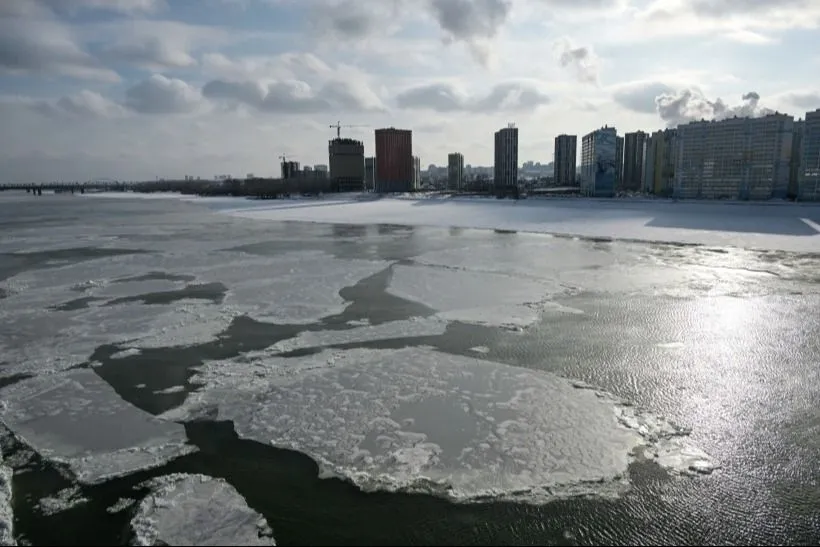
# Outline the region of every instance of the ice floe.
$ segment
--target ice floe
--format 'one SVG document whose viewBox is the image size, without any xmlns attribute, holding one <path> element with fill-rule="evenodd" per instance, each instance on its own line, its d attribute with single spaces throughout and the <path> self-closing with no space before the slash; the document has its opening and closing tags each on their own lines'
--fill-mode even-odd
<svg viewBox="0 0 820 547">
<path fill-rule="evenodd" d="M 47 459 L 66 464 L 80 483 L 95 483 L 142 469 L 158 466 L 176 457 L 194 451 L 195 447 L 187 444 L 183 426 L 161 421 L 121 399 L 115 390 L 90 370 L 74 370 L 66 373 L 38 376 L 1 389 L 0 394 L 4 404 L 0 409 L 0 420 L 24 443 Z"/>
<path fill-rule="evenodd" d="M 693 464 L 685 431 L 661 418 L 642 413 L 611 396 L 550 374 L 419 348 L 392 351 L 370 350 L 327 351 L 302 358 L 267 357 L 248 363 L 215 361 L 204 365 L 194 381 L 204 384 L 201 391 L 190 396 L 184 407 L 169 412 L 167 419 L 191 418 L 216 405 L 220 420 L 233 420 L 239 436 L 303 452 L 319 463 L 322 475 L 343 477 L 365 490 L 425 492 L 457 501 L 472 501 L 489 498 L 539 503 L 560 496 L 584 494 L 616 494 L 627 485 L 627 466 L 638 456 L 651 458 L 674 472 L 709 463 Z"/>
<path fill-rule="evenodd" d="M 89 501 L 87 498 L 83 497 L 79 486 L 74 486 L 60 490 L 54 495 L 40 499 L 38 505 L 40 512 L 46 516 L 50 516 L 62 512 Z"/>
<path fill-rule="evenodd" d="M 527 327 L 538 320 L 543 303 L 564 291 L 561 287 L 543 280 L 517 278 L 508 275 L 422 266 L 399 266 L 395 267 L 387 292 L 396 296 L 421 303 L 438 311 L 441 318 L 463 322 L 513 328 Z"/>
<path fill-rule="evenodd" d="M 446 331 L 447 322 L 437 318 L 414 318 L 406 321 L 394 321 L 372 326 L 368 325 L 340 331 L 303 331 L 295 337 L 281 340 L 260 354 L 282 353 L 308 348 L 367 342 L 373 342 L 381 340 L 441 335 Z M 256 353 L 248 353 L 245 357 L 254 358 L 260 355 Z"/>
<path fill-rule="evenodd" d="M 196 474 L 175 474 L 152 480 L 145 485 L 152 490 L 140 503 L 130 524 L 132 535 L 131 545 L 276 545 L 272 530 L 263 516 L 249 508 L 243 496 L 224 480 Z"/>
<path fill-rule="evenodd" d="M 12 494 L 12 479 L 13 473 L 11 469 L 4 464 L 2 450 L 0 450 L 0 546 L 11 546 L 16 544 L 13 533 Z"/>
<path fill-rule="evenodd" d="M 386 268 L 389 262 L 374 260 L 341 260 L 321 252 L 306 252 L 287 253 L 275 258 L 255 259 L 245 257 L 240 261 L 208 269 L 208 275 L 230 287 L 225 302 L 235 306 L 254 319 L 274 323 L 310 324 L 323 317 L 342 312 L 348 303 L 338 294 L 342 288 L 354 285 L 361 280 Z"/>
<path fill-rule="evenodd" d="M 142 352 L 139 348 L 128 348 L 123 350 L 116 352 L 110 355 L 110 359 L 120 359 L 138 355 Z"/>
</svg>

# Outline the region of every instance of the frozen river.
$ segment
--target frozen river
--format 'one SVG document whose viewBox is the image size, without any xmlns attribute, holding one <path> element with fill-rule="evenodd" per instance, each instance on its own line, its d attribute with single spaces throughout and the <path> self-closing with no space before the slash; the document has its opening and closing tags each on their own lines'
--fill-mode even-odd
<svg viewBox="0 0 820 547">
<path fill-rule="evenodd" d="M 0 544 L 11 539 L 39 544 L 153 543 L 368 544 L 817 543 L 820 539 L 820 435 L 816 402 L 820 393 L 820 208 L 809 206 L 560 201 L 550 203 L 395 199 L 364 201 L 351 198 L 260 202 L 239 200 L 0 194 Z"/>
</svg>

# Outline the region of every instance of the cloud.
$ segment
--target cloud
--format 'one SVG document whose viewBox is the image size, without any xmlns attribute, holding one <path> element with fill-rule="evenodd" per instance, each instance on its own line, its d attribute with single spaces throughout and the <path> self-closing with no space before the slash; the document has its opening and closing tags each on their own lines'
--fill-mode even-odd
<svg viewBox="0 0 820 547">
<path fill-rule="evenodd" d="M 689 0 L 688 4 L 690 9 L 697 14 L 718 17 L 723 17 L 736 14 L 757 13 L 765 13 L 776 10 L 780 8 L 803 8 L 808 7 L 810 1 L 804 0 Z"/>
<path fill-rule="evenodd" d="M 430 7 L 433 15 L 439 26 L 445 34 L 445 40 L 463 42 L 467 44 L 475 60 L 485 67 L 491 65 L 493 61 L 493 50 L 490 43 L 498 34 L 502 27 L 508 20 L 512 5 L 511 0 L 430 0 Z"/>
<path fill-rule="evenodd" d="M 820 91 L 803 91 L 799 92 L 789 92 L 782 95 L 780 97 L 784 102 L 797 107 L 808 110 L 812 110 L 820 108 Z"/>
<path fill-rule="evenodd" d="M 126 111 L 123 106 L 102 96 L 100 93 L 84 90 L 77 94 L 70 96 L 65 96 L 54 102 L 48 101 L 36 101 L 33 105 L 34 109 L 48 116 L 68 116 L 72 118 L 86 119 L 101 118 L 112 118 L 124 115 Z"/>
<path fill-rule="evenodd" d="M 125 105 L 136 112 L 146 114 L 166 114 L 191 113 L 198 109 L 202 103 L 200 92 L 183 81 L 178 79 L 169 78 L 155 73 L 149 78 L 133 86 L 126 91 Z"/>
<path fill-rule="evenodd" d="M 225 28 L 194 25 L 173 21 L 146 19 L 130 19 L 85 26 L 86 39 L 104 42 L 99 54 L 100 58 L 109 63 L 124 63 L 138 66 L 151 71 L 160 71 L 170 68 L 185 68 L 198 64 L 193 54 L 200 50 L 220 47 L 234 40 L 240 40 L 246 34 L 241 32 L 231 34 Z"/>
<path fill-rule="evenodd" d="M 389 23 L 395 22 L 402 9 L 402 4 L 400 0 L 321 0 L 313 4 L 311 24 L 320 33 L 327 34 L 332 38 L 360 40 L 377 34 L 388 33 L 398 27 Z"/>
<path fill-rule="evenodd" d="M 554 43 L 555 48 L 559 62 L 562 67 L 570 69 L 578 80 L 583 83 L 597 84 L 598 80 L 599 60 L 590 47 L 574 47 L 571 41 L 567 38 L 562 38 Z"/>
<path fill-rule="evenodd" d="M 753 45 L 765 45 L 777 42 L 777 40 L 771 37 L 750 30 L 742 29 L 728 32 L 725 36 L 729 39 L 736 42 Z"/>
<path fill-rule="evenodd" d="M 532 82 L 508 82 L 497 84 L 485 97 L 472 97 L 455 85 L 445 82 L 441 82 L 410 88 L 400 93 L 396 98 L 397 105 L 403 109 L 429 110 L 439 112 L 464 112 L 491 113 L 507 111 L 531 111 L 550 102 L 548 96 L 542 92 Z"/>
<path fill-rule="evenodd" d="M 311 23 L 318 34 L 335 41 L 368 41 L 375 37 L 386 37 L 394 34 L 402 28 L 402 24 L 411 21 L 418 26 L 421 17 L 429 17 L 443 33 L 445 43 L 464 43 L 476 61 L 483 66 L 490 66 L 494 60 L 492 42 L 509 18 L 514 0 L 419 0 L 415 2 L 404 2 L 400 0 L 317 0 L 313 5 Z"/>
<path fill-rule="evenodd" d="M 685 89 L 675 92 L 660 94 L 655 100 L 659 117 L 666 122 L 668 127 L 674 127 L 681 124 L 702 119 L 711 120 L 718 120 L 730 118 L 734 116 L 743 117 L 758 117 L 773 113 L 772 109 L 764 108 L 759 106 L 760 95 L 753 91 L 744 94 L 740 105 L 730 106 L 720 98 L 710 100 L 700 91 L 696 89 Z"/>
<path fill-rule="evenodd" d="M 386 110 L 381 101 L 364 83 L 356 81 L 331 80 L 315 91 L 307 82 L 295 80 L 276 81 L 264 84 L 260 82 L 246 81 L 212 80 L 203 87 L 203 95 L 208 99 L 233 105 L 245 105 L 263 112 L 294 114 L 316 113 L 342 110 L 360 112 Z"/>
<path fill-rule="evenodd" d="M 653 0 L 645 9 L 637 11 L 635 19 L 628 31 L 629 35 L 644 38 L 650 38 L 675 35 L 693 35 L 710 34 L 747 44 L 769 44 L 777 41 L 768 34 L 789 29 L 815 29 L 820 23 L 820 3 L 810 0 Z"/>
<path fill-rule="evenodd" d="M 366 77 L 353 67 L 343 66 L 334 69 L 314 54 L 305 52 L 288 52 L 277 55 L 271 56 L 256 56 L 237 58 L 232 58 L 220 53 L 208 53 L 202 56 L 201 65 L 203 72 L 213 79 L 222 79 L 236 81 L 255 80 L 305 80 L 309 81 L 320 79 L 342 78 L 346 75 L 364 78 Z"/>
<path fill-rule="evenodd" d="M 57 74 L 84 79 L 91 79 L 114 82 L 119 81 L 119 76 L 113 71 L 104 67 L 100 62 L 83 49 L 70 29 L 55 18 L 53 13 L 42 5 L 16 0 L 10 0 L 0 12 L 0 72 L 15 74 L 46 73 Z"/>
<path fill-rule="evenodd" d="M 182 68 L 195 65 L 197 61 L 183 48 L 159 37 L 150 37 L 135 42 L 110 45 L 103 50 L 102 55 L 113 61 L 122 61 L 153 70 L 160 70 L 164 68 Z"/>
<path fill-rule="evenodd" d="M 616 103 L 628 109 L 638 113 L 654 114 L 657 110 L 656 99 L 659 95 L 674 93 L 674 88 L 662 82 L 648 81 L 646 82 L 633 82 L 620 86 L 614 91 L 612 96 Z"/>
<path fill-rule="evenodd" d="M 74 15 L 83 10 L 95 10 L 116 12 L 127 15 L 148 14 L 155 13 L 167 7 L 165 0 L 39 0 L 40 3 L 47 6 L 55 12 L 61 14 Z"/>
</svg>

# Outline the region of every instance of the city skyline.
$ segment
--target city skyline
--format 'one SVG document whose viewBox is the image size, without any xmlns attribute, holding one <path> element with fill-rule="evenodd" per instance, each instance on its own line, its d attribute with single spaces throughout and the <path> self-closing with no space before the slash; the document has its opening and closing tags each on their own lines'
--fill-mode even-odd
<svg viewBox="0 0 820 547">
<path fill-rule="evenodd" d="M 362 126 L 341 129 L 341 136 L 363 141 L 366 156 L 374 155 L 373 128 L 396 126 L 414 130 L 413 153 L 425 164 L 447 165 L 447 152 L 463 152 L 466 164 L 492 165 L 494 150 L 489 135 L 512 120 L 521 130 L 519 157 L 549 164 L 556 136 L 563 133 L 580 137 L 605 124 L 618 128 L 619 135 L 641 130 L 648 133 L 694 119 L 765 113 L 766 108 L 799 116 L 820 106 L 820 90 L 812 77 L 820 66 L 820 55 L 809 47 L 820 19 L 820 6 L 789 2 L 723 2 L 719 10 L 671 0 L 607 0 L 571 3 L 554 0 L 426 0 L 416 3 L 332 0 L 206 0 L 196 6 L 170 0 L 5 0 L 0 6 L 0 68 L 0 178 L 8 180 L 60 180 L 181 178 L 189 173 L 277 174 L 280 154 L 306 165 L 327 163 L 325 143 L 337 134 L 331 123 Z"/>
</svg>

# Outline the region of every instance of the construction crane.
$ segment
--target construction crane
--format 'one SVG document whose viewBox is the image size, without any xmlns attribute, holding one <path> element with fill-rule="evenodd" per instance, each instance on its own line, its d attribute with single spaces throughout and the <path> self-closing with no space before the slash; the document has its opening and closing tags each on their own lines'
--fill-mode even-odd
<svg viewBox="0 0 820 547">
<path fill-rule="evenodd" d="M 282 162 L 287 162 L 287 159 L 285 155 L 284 154 L 278 157 L 278 158 L 282 160 Z"/>
<path fill-rule="evenodd" d="M 340 138 L 340 131 L 342 127 L 349 128 L 364 127 L 368 127 L 364 125 L 342 125 L 338 120 L 336 124 L 332 124 L 328 127 L 333 128 L 337 129 L 337 138 Z"/>
</svg>

